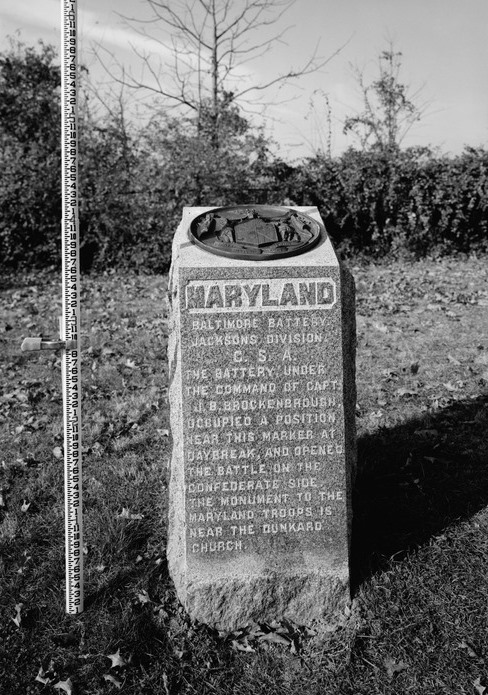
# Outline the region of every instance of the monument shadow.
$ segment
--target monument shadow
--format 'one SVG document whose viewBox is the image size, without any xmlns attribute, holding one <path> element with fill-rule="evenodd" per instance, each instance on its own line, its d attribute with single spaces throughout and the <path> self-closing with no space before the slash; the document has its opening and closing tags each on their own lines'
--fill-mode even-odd
<svg viewBox="0 0 488 695">
<path fill-rule="evenodd" d="M 486 437 L 488 422 L 488 394 L 483 394 L 473 400 L 459 401 L 433 414 L 419 416 L 390 428 L 382 428 L 371 434 L 366 434 L 358 438 L 358 475 L 353 492 L 353 524 L 351 568 L 353 593 L 373 574 L 384 569 L 393 557 L 399 559 L 411 550 L 425 543 L 455 522 L 466 520 L 488 504 L 488 441 Z"/>
</svg>

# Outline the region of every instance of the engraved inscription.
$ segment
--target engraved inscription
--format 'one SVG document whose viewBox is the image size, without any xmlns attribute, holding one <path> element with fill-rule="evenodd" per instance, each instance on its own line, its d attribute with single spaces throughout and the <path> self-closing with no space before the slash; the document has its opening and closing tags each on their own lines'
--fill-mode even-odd
<svg viewBox="0 0 488 695">
<path fill-rule="evenodd" d="M 344 417 L 342 399 L 342 366 L 337 354 L 328 347 L 332 342 L 338 345 L 340 321 L 336 279 L 332 278 L 287 278 L 235 280 L 192 280 L 186 283 L 181 305 L 182 331 L 189 337 L 183 344 L 184 444 L 187 538 L 189 553 L 208 558 L 250 551 L 263 554 L 286 538 L 287 547 L 314 550 L 327 544 L 342 524 L 345 495 L 345 481 L 338 472 L 346 467 L 336 463 L 344 454 Z"/>
<path fill-rule="evenodd" d="M 216 312 L 224 309 L 228 312 L 259 311 L 269 312 L 281 308 L 296 311 L 324 309 L 331 309 L 337 301 L 335 282 L 329 278 L 321 280 L 313 279 L 304 280 L 275 278 L 266 280 L 250 280 L 241 282 L 203 281 L 192 280 L 187 283 L 185 295 L 186 310 L 193 314 Z M 275 320 L 279 321 L 278 315 Z"/>
</svg>

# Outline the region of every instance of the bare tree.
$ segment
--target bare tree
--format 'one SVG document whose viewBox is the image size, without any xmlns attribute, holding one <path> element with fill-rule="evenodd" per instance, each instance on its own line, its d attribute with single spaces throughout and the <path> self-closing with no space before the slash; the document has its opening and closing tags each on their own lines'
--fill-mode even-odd
<svg viewBox="0 0 488 695">
<path fill-rule="evenodd" d="M 313 156 L 324 156 L 330 160 L 332 156 L 332 110 L 328 94 L 321 88 L 314 90 L 309 99 L 309 108 L 304 120 L 309 121 L 311 128 L 311 133 L 310 137 L 302 136 L 309 146 Z"/>
<path fill-rule="evenodd" d="M 355 75 L 360 88 L 363 100 L 363 111 L 357 115 L 346 118 L 344 125 L 344 133 L 351 132 L 358 138 L 363 149 L 372 147 L 391 153 L 397 151 L 406 135 L 415 123 L 420 120 L 425 110 L 425 105 L 416 105 L 415 100 L 418 96 L 418 92 L 409 95 L 408 87 L 400 82 L 401 61 L 402 53 L 395 50 L 391 41 L 387 50 L 381 52 L 379 57 L 378 76 L 373 82 L 367 85 L 363 71 L 356 69 Z"/>
<path fill-rule="evenodd" d="M 342 46 L 327 58 L 319 57 L 317 48 L 300 66 L 289 67 L 274 77 L 257 84 L 251 72 L 243 67 L 253 61 L 260 59 L 278 43 L 284 41 L 285 30 L 266 35 L 268 27 L 274 27 L 295 0 L 149 0 L 145 1 L 152 14 L 148 19 L 124 17 L 129 26 L 158 51 L 150 51 L 131 46 L 141 62 L 142 68 L 139 77 L 119 66 L 118 71 L 109 66 L 102 48 L 96 48 L 96 54 L 112 78 L 135 90 L 143 89 L 164 98 L 168 103 L 193 113 L 199 134 L 207 128 L 212 147 L 218 148 L 222 121 L 230 116 L 236 118 L 238 106 L 255 103 L 265 91 L 321 69 L 340 51 Z"/>
</svg>

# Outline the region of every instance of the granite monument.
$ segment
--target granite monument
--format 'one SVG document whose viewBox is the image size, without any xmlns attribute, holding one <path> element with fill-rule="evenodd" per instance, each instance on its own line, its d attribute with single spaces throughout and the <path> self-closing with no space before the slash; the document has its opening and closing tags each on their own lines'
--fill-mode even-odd
<svg viewBox="0 0 488 695">
<path fill-rule="evenodd" d="M 192 618 L 227 632 L 251 623 L 287 619 L 303 626 L 322 621 L 333 623 L 349 601 L 349 554 L 351 530 L 351 486 L 355 469 L 355 338 L 354 283 L 350 274 L 338 260 L 317 209 L 258 206 L 239 206 L 224 208 L 186 208 L 174 238 L 169 290 L 171 307 L 169 353 L 172 450 L 169 491 L 168 564 L 179 598 Z"/>
</svg>

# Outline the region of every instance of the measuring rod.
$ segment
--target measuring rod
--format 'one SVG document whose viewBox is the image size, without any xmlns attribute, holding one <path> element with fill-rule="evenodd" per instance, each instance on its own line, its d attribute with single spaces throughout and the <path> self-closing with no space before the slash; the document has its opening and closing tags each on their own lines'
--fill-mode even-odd
<svg viewBox="0 0 488 695">
<path fill-rule="evenodd" d="M 66 581 L 66 610 L 70 615 L 83 612 L 83 547 L 82 524 L 82 474 L 81 426 L 80 335 L 80 286 L 78 196 L 78 154 L 77 111 L 78 107 L 77 32 L 77 0 L 62 0 L 62 49 L 61 56 L 62 130 L 62 314 L 60 324 L 60 338 L 65 344 L 61 354 L 62 372 L 64 424 L 65 507 Z M 69 348 L 74 343 L 75 349 Z"/>
<path fill-rule="evenodd" d="M 66 612 L 71 615 L 83 612 L 83 560 L 81 416 L 80 345 L 80 280 L 79 257 L 78 188 L 77 97 L 77 0 L 62 0 L 61 84 L 62 218 L 62 314 L 60 318 L 60 340 L 48 341 L 41 338 L 26 338 L 22 345 L 22 351 L 61 350 L 64 433 L 66 601 Z"/>
</svg>

